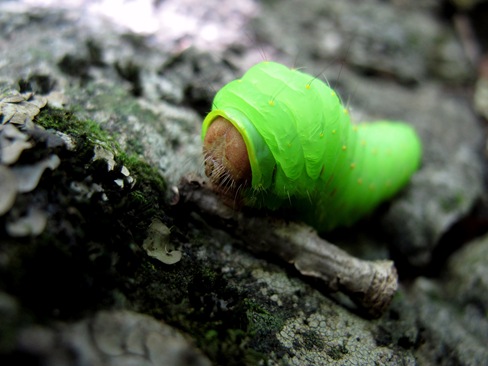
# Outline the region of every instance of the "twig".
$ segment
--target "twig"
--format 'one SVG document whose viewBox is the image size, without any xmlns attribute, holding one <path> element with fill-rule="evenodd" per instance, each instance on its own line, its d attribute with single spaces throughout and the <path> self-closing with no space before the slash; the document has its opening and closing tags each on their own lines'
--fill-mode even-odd
<svg viewBox="0 0 488 366">
<path fill-rule="evenodd" d="M 336 246 L 319 237 L 317 233 L 310 227 L 300 223 L 292 222 L 286 222 L 277 218 L 252 215 L 243 210 L 236 211 L 224 204 L 218 195 L 206 187 L 202 182 L 194 181 L 185 181 L 179 186 L 180 201 L 193 204 L 208 217 L 219 220 L 221 226 L 233 232 L 242 239 L 250 250 L 260 253 L 271 253 L 294 265 L 302 275 L 320 278 L 331 291 L 341 291 L 347 295 L 359 306 L 375 317 L 381 316 L 388 306 L 397 289 L 398 276 L 392 261 L 386 260 L 372 261 L 362 260 L 350 255 Z"/>
</svg>

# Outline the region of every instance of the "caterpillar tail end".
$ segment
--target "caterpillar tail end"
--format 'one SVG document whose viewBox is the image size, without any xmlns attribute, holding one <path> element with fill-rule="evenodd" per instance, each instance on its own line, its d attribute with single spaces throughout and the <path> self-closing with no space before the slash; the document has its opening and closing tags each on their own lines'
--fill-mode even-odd
<svg viewBox="0 0 488 366">
<path fill-rule="evenodd" d="M 227 195 L 233 195 L 241 189 L 249 187 L 252 181 L 252 174 L 250 162 L 245 142 L 242 136 L 236 128 L 226 119 L 222 117 L 217 117 L 209 126 L 204 138 L 203 145 L 203 149 L 205 168 L 205 173 L 212 183 L 218 190 Z"/>
</svg>

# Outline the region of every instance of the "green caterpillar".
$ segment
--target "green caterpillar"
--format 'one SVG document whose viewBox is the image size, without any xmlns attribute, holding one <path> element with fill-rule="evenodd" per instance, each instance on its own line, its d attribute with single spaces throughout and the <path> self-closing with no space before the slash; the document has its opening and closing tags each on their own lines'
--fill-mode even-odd
<svg viewBox="0 0 488 366">
<path fill-rule="evenodd" d="M 411 176 L 419 167 L 421 158 L 421 143 L 413 128 L 405 123 L 382 121 L 352 125 L 348 113 L 333 90 L 317 78 L 274 62 L 262 62 L 249 69 L 244 76 L 225 85 L 215 96 L 212 110 L 205 118 L 202 129 L 206 174 L 218 189 L 234 199 L 241 197 L 246 205 L 272 209 L 291 208 L 299 214 L 301 219 L 315 227 L 320 232 L 328 231 L 338 226 L 349 226 L 398 192 L 409 180 Z"/>
</svg>

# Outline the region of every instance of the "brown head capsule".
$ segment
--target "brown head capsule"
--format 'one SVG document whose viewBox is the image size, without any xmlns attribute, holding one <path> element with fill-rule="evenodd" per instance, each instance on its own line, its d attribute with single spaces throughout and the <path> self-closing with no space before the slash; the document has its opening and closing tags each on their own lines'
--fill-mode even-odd
<svg viewBox="0 0 488 366">
<path fill-rule="evenodd" d="M 204 139 L 203 148 L 205 163 L 205 173 L 216 187 L 223 193 L 227 195 L 232 195 L 240 189 L 250 186 L 252 178 L 252 173 L 247 149 L 244 140 L 239 132 L 229 121 L 222 117 L 218 117 L 210 125 Z"/>
</svg>

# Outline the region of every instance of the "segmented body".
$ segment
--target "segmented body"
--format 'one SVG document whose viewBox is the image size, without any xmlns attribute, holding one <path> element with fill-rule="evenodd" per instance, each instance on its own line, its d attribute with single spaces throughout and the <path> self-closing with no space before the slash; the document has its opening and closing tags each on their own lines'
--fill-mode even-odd
<svg viewBox="0 0 488 366">
<path fill-rule="evenodd" d="M 411 176 L 419 167 L 421 156 L 421 143 L 413 128 L 408 124 L 389 121 L 378 121 L 370 123 L 351 124 L 349 114 L 334 91 L 318 78 L 274 62 L 262 62 L 247 71 L 244 76 L 225 85 L 215 96 L 212 110 L 204 120 L 202 134 L 204 141 L 209 128 L 218 117 L 222 117 L 236 128 L 244 140 L 253 176 L 248 185 L 242 189 L 246 204 L 274 209 L 281 207 L 291 207 L 299 213 L 301 218 L 321 231 L 327 231 L 337 226 L 350 225 L 398 192 L 409 180 Z"/>
</svg>

